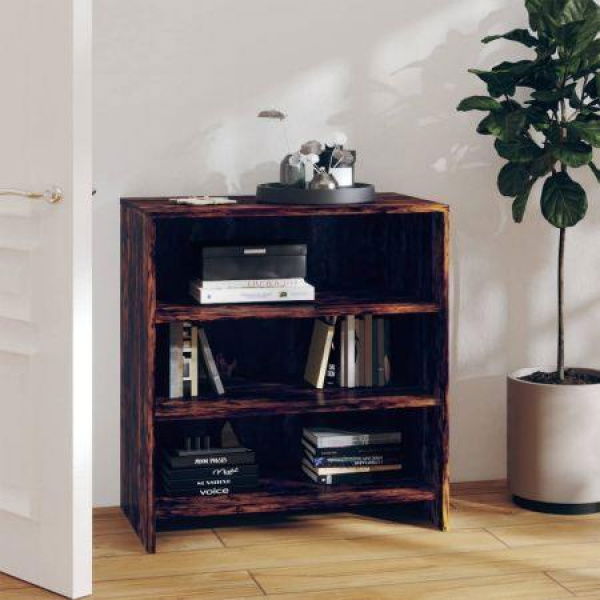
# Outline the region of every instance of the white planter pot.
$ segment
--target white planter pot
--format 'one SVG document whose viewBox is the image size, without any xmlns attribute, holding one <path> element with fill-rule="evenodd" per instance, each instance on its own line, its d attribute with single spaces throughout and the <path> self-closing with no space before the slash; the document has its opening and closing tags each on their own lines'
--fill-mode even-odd
<svg viewBox="0 0 600 600">
<path fill-rule="evenodd" d="M 590 512 L 600 512 L 600 384 L 584 385 L 550 385 L 526 382 L 518 378 L 540 370 L 552 370 L 544 368 L 532 368 L 517 371 L 509 375 L 507 383 L 508 453 L 508 470 L 509 488 L 517 504 L 539 511 L 578 514 Z M 598 371 L 578 369 L 584 371 L 600 375 Z"/>
</svg>

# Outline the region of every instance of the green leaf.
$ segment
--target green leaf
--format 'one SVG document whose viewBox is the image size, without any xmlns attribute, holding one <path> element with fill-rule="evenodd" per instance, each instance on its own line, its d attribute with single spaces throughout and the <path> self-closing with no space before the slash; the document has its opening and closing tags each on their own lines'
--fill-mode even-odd
<svg viewBox="0 0 600 600">
<path fill-rule="evenodd" d="M 556 162 L 556 158 L 553 151 L 553 148 L 547 150 L 541 155 L 529 164 L 529 171 L 531 175 L 537 178 L 547 175 L 552 169 Z"/>
<path fill-rule="evenodd" d="M 496 66 L 490 71 L 484 71 L 477 69 L 469 69 L 470 72 L 476 75 L 487 84 L 489 94 L 496 98 L 505 95 L 511 96 L 515 93 L 516 85 L 528 72 L 533 64 L 533 61 L 524 60 L 515 62 L 503 62 Z"/>
<path fill-rule="evenodd" d="M 575 225 L 585 216 L 587 209 L 587 198 L 584 190 L 579 184 L 572 180 L 566 172 L 559 172 L 549 177 L 544 184 L 541 197 L 541 207 L 543 215 L 552 225 L 558 228 L 570 227 Z"/>
<path fill-rule="evenodd" d="M 589 163 L 590 170 L 591 169 L 595 176 L 598 182 L 600 183 L 600 170 L 591 160 Z"/>
<path fill-rule="evenodd" d="M 480 122 L 477 131 L 483 134 L 493 135 L 504 141 L 510 141 L 515 139 L 523 131 L 527 124 L 526 113 L 522 110 L 503 110 L 496 112 L 492 112 Z"/>
<path fill-rule="evenodd" d="M 567 129 L 570 134 L 578 137 L 595 147 L 600 147 L 600 120 L 592 120 L 586 121 L 576 120 L 567 124 Z"/>
<path fill-rule="evenodd" d="M 555 155 L 558 160 L 567 165 L 575 168 L 583 166 L 589 163 L 592 158 L 592 147 L 586 143 L 578 141 L 580 142 L 569 142 L 558 145 L 554 150 Z"/>
<path fill-rule="evenodd" d="M 529 163 L 542 155 L 543 150 L 529 138 L 519 138 L 519 139 L 507 142 L 499 139 L 495 140 L 495 146 L 496 150 L 501 157 L 511 162 Z"/>
<path fill-rule="evenodd" d="M 512 204 L 512 212 L 513 220 L 517 223 L 521 223 L 523 219 L 529 197 L 531 190 L 532 184 L 529 184 L 522 192 L 517 195 Z"/>
<path fill-rule="evenodd" d="M 529 180 L 529 173 L 526 167 L 521 164 L 509 162 L 500 170 L 497 181 L 499 191 L 502 195 L 510 197 L 515 197 L 523 191 L 527 185 Z"/>
<path fill-rule="evenodd" d="M 459 104 L 457 108 L 458 111 L 470 111 L 474 110 L 485 111 L 493 111 L 500 110 L 502 107 L 500 103 L 493 98 L 485 96 L 471 96 L 462 100 Z"/>
<path fill-rule="evenodd" d="M 584 93 L 591 98 L 596 98 L 600 97 L 600 81 L 596 75 L 587 83 L 584 89 Z"/>
<path fill-rule="evenodd" d="M 538 40 L 526 29 L 515 29 L 504 34 L 487 36 L 488 37 L 483 38 L 482 43 L 486 44 L 499 39 L 504 39 L 517 42 L 529 47 L 534 47 L 538 44 Z"/>
<path fill-rule="evenodd" d="M 575 90 L 576 84 L 571 84 L 563 88 L 548 90 L 541 90 L 535 91 L 531 94 L 534 99 L 544 103 L 553 103 L 558 101 L 561 99 L 569 97 L 573 92 Z"/>
</svg>

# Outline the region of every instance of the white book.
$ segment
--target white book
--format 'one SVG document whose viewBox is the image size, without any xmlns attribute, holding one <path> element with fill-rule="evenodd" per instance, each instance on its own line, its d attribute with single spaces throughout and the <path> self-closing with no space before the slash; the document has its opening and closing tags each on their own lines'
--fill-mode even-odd
<svg viewBox="0 0 600 600">
<path fill-rule="evenodd" d="M 192 281 L 192 285 L 205 290 L 224 289 L 253 288 L 287 288 L 300 287 L 307 285 L 304 279 L 300 278 L 285 278 L 281 279 L 255 279 L 233 280 L 225 280 L 205 281 L 198 279 Z"/>
<path fill-rule="evenodd" d="M 240 303 L 274 302 L 313 301 L 315 298 L 315 290 L 312 285 L 305 283 L 302 285 L 285 288 L 249 288 L 227 289 L 206 289 L 200 288 L 192 284 L 190 286 L 190 294 L 201 304 Z"/>
<path fill-rule="evenodd" d="M 357 473 L 365 473 L 382 472 L 397 471 L 402 469 L 402 464 L 376 465 L 366 465 L 347 467 L 314 467 L 308 459 L 304 458 L 302 464 L 312 470 L 318 475 L 322 476 L 329 475 L 339 475 Z"/>
<path fill-rule="evenodd" d="M 356 334 L 356 318 L 352 315 L 348 315 L 343 322 L 342 334 L 344 354 L 342 360 L 344 360 L 346 367 L 344 374 L 344 379 L 343 383 L 344 387 L 353 388 L 356 386 L 356 352 L 355 348 Z"/>
<path fill-rule="evenodd" d="M 169 328 L 170 362 L 169 365 L 169 398 L 179 398 L 183 396 L 183 323 L 170 323 Z"/>
<path fill-rule="evenodd" d="M 364 378 L 362 385 L 369 387 L 373 386 L 373 363 L 372 359 L 373 349 L 373 317 L 369 314 L 365 314 L 363 320 L 363 372 Z"/>
</svg>

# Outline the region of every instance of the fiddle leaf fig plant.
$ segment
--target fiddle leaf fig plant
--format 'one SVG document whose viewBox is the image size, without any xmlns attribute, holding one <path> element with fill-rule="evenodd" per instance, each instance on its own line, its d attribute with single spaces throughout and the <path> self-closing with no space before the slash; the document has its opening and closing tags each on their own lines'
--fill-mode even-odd
<svg viewBox="0 0 600 600">
<path fill-rule="evenodd" d="M 481 41 L 485 44 L 502 39 L 520 44 L 527 55 L 523 60 L 502 62 L 489 70 L 469 69 L 486 85 L 488 95 L 474 96 L 463 99 L 458 106 L 458 111 L 482 111 L 487 113 L 477 126 L 477 133 L 494 137 L 495 150 L 506 162 L 499 172 L 497 184 L 500 193 L 512 199 L 512 215 L 517 224 L 523 220 L 534 183 L 539 180 L 544 182 L 541 189 L 541 210 L 545 219 L 559 230 L 558 273 L 558 310 L 557 383 L 565 383 L 564 348 L 564 279 L 563 272 L 566 229 L 575 225 L 585 216 L 588 205 L 585 189 L 571 177 L 577 168 L 589 168 L 600 183 L 600 168 L 593 163 L 593 148 L 600 147 L 600 38 L 600 9 L 594 0 L 525 0 L 530 28 L 516 29 L 504 34 L 488 36 Z"/>
</svg>

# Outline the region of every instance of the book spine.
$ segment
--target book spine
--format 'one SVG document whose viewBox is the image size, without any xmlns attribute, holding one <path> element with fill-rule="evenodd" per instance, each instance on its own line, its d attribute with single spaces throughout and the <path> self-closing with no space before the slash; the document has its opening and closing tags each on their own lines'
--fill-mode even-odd
<svg viewBox="0 0 600 600">
<path fill-rule="evenodd" d="M 170 398 L 179 398 L 183 396 L 183 327 L 182 323 L 171 323 L 169 326 L 169 345 L 170 351 L 169 374 L 169 392 Z"/>
<path fill-rule="evenodd" d="M 316 468 L 323 467 L 350 467 L 375 466 L 393 464 L 398 464 L 400 456 L 398 454 L 389 456 L 381 455 L 377 455 L 361 457 L 309 457 L 308 459 L 312 467 Z"/>
<path fill-rule="evenodd" d="M 235 493 L 250 491 L 256 489 L 257 486 L 245 486 L 241 487 L 233 485 L 232 486 L 201 488 L 190 490 L 171 490 L 167 487 L 166 490 L 170 495 L 177 495 L 210 497 L 228 495 Z"/>
<path fill-rule="evenodd" d="M 172 468 L 184 468 L 204 466 L 231 465 L 235 465 L 252 464 L 254 461 L 254 453 L 247 453 L 249 454 L 238 455 L 205 457 L 193 456 L 168 457 L 167 462 Z"/>
<path fill-rule="evenodd" d="M 172 491 L 177 491 L 194 490 L 198 488 L 224 487 L 248 488 L 257 486 L 259 482 L 257 475 L 248 477 L 211 478 L 192 481 L 173 481 L 163 478 L 163 483 L 165 487 Z"/>
<path fill-rule="evenodd" d="M 345 326 L 346 348 L 346 362 L 347 366 L 345 387 L 354 388 L 356 385 L 356 350 L 355 346 L 356 342 L 356 319 L 352 314 L 346 317 L 344 322 Z"/>
<path fill-rule="evenodd" d="M 313 286 L 307 285 L 285 288 L 253 288 L 223 289 L 207 290 L 193 286 L 190 287 L 190 294 L 201 304 L 237 303 L 272 302 L 301 301 L 310 301 L 315 299 L 315 291 Z"/>
<path fill-rule="evenodd" d="M 199 467 L 184 469 L 172 469 L 163 465 L 163 467 L 160 472 L 163 477 L 171 481 L 188 481 L 215 478 L 232 477 L 245 477 L 258 475 L 258 466 L 254 464 L 246 465 L 235 465 L 223 467 Z"/>
<path fill-rule="evenodd" d="M 364 363 L 363 366 L 364 378 L 363 385 L 369 387 L 373 386 L 372 369 L 373 332 L 372 327 L 373 323 L 372 315 L 364 315 L 364 330 L 363 335 L 364 339 L 363 358 Z"/>
<path fill-rule="evenodd" d="M 198 337 L 204 365 L 211 385 L 215 392 L 219 395 L 223 395 L 225 391 L 221 379 L 217 366 L 204 329 L 201 326 L 198 330 Z"/>
<path fill-rule="evenodd" d="M 346 447 L 338 448 L 334 447 L 330 448 L 317 448 L 311 443 L 307 439 L 303 438 L 302 443 L 308 456 L 324 458 L 339 457 L 360 457 L 376 455 L 389 456 L 398 456 L 402 451 L 402 446 L 395 444 L 373 445 L 372 444 L 361 446 Z"/>
<path fill-rule="evenodd" d="M 224 289 L 255 288 L 290 288 L 302 286 L 306 284 L 305 280 L 301 278 L 289 278 L 285 279 L 256 279 L 234 280 L 222 280 L 208 281 L 196 280 L 192 282 L 192 285 L 205 290 Z"/>
<path fill-rule="evenodd" d="M 374 372 L 375 384 L 378 386 L 383 386 L 386 384 L 385 371 L 385 339 L 386 319 L 382 318 L 377 318 L 375 323 L 376 339 L 376 346 L 375 374 Z"/>
<path fill-rule="evenodd" d="M 363 445 L 376 445 L 389 443 L 392 444 L 400 443 L 401 439 L 400 432 L 392 434 L 380 434 L 373 436 L 366 434 L 341 436 L 321 437 L 317 440 L 308 440 L 319 448 L 341 447 Z"/>
</svg>

